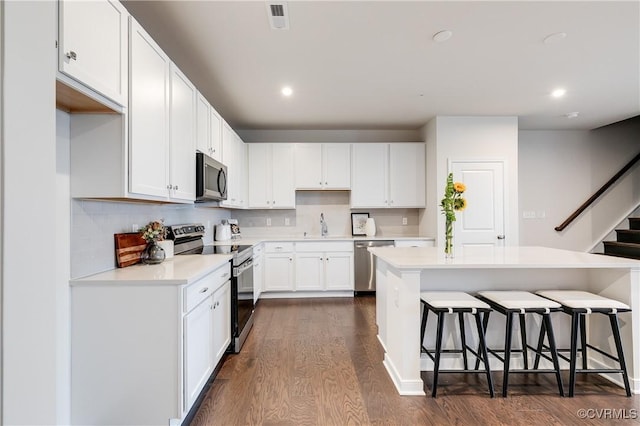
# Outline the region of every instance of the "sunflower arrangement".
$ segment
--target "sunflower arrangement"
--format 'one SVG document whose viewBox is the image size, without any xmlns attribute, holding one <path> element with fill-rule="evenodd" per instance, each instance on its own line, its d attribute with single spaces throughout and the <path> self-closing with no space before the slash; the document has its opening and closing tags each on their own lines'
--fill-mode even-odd
<svg viewBox="0 0 640 426">
<path fill-rule="evenodd" d="M 444 197 L 441 201 L 441 206 L 442 212 L 445 216 L 446 227 L 445 228 L 445 253 L 448 257 L 453 255 L 453 224 L 456 220 L 456 211 L 461 211 L 465 209 L 467 205 L 466 199 L 461 196 L 467 188 L 462 182 L 454 182 L 452 173 L 449 173 L 447 179 Z"/>
</svg>

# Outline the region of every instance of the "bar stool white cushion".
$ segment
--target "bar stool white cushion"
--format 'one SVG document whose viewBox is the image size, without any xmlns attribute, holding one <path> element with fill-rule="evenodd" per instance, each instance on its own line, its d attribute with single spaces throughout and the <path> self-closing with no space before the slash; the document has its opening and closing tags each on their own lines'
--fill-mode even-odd
<svg viewBox="0 0 640 426">
<path fill-rule="evenodd" d="M 553 301 L 529 292 L 523 291 L 481 291 L 478 294 L 502 306 L 507 309 L 532 309 L 561 308 L 560 304 Z"/>
<path fill-rule="evenodd" d="M 547 291 L 538 291 L 537 294 L 556 301 L 569 308 L 582 309 L 630 309 L 630 307 L 624 303 L 585 291 L 561 290 L 549 290 Z"/>
<path fill-rule="evenodd" d="M 433 292 L 421 292 L 421 299 L 430 305 L 435 308 L 445 309 L 449 308 L 456 309 L 470 308 L 483 309 L 490 309 L 490 306 L 484 302 L 464 292 L 457 292 L 435 291 Z"/>
</svg>

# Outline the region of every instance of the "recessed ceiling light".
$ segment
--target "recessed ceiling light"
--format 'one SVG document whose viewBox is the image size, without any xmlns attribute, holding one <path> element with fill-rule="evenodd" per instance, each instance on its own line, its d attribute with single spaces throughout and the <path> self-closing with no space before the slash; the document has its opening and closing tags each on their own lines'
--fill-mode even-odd
<svg viewBox="0 0 640 426">
<path fill-rule="evenodd" d="M 563 32 L 556 32 L 558 33 L 553 33 L 545 37 L 543 41 L 546 44 L 550 44 L 558 42 L 563 40 L 567 37 L 567 33 Z"/>
<path fill-rule="evenodd" d="M 558 88 L 558 89 L 553 90 L 551 94 L 553 98 L 559 98 L 563 97 L 566 93 L 566 90 L 562 88 Z"/>
<path fill-rule="evenodd" d="M 570 112 L 566 114 L 565 113 L 565 117 L 569 119 L 577 118 L 579 116 L 579 112 Z"/>
<path fill-rule="evenodd" d="M 444 42 L 448 40 L 452 37 L 453 33 L 451 30 L 443 30 L 436 33 L 432 36 L 433 41 L 440 43 L 440 42 Z"/>
<path fill-rule="evenodd" d="M 281 89 L 282 96 L 289 97 L 293 94 L 293 90 L 290 86 L 286 86 Z"/>
</svg>

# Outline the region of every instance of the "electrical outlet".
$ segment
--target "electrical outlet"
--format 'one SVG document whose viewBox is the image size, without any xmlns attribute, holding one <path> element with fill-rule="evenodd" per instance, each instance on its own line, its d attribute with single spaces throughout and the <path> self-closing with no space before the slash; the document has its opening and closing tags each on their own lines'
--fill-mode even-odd
<svg viewBox="0 0 640 426">
<path fill-rule="evenodd" d="M 131 231 L 134 232 L 138 232 L 140 228 L 138 224 L 132 224 L 132 226 Z"/>
<path fill-rule="evenodd" d="M 534 219 L 536 218 L 536 214 L 535 211 L 523 211 L 523 213 L 522 214 L 524 219 Z"/>
<path fill-rule="evenodd" d="M 290 226 L 290 218 L 286 217 L 285 218 L 284 222 L 285 226 Z"/>
<path fill-rule="evenodd" d="M 407 223 L 407 219 L 408 218 L 404 217 L 402 219 L 402 225 L 405 225 L 406 226 L 408 222 Z"/>
<path fill-rule="evenodd" d="M 269 218 L 266 218 L 266 226 L 271 226 L 271 218 L 267 217 Z"/>
</svg>

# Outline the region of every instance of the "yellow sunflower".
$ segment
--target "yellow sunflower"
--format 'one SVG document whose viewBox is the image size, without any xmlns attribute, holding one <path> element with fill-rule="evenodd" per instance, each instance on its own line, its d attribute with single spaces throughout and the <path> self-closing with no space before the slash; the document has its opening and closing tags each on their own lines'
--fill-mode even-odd
<svg viewBox="0 0 640 426">
<path fill-rule="evenodd" d="M 466 185 L 465 184 L 460 182 L 456 182 L 453 186 L 455 192 L 459 193 L 463 193 L 466 189 Z"/>
</svg>

